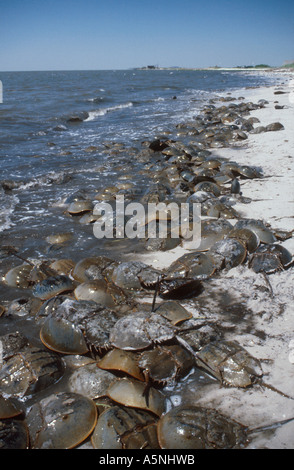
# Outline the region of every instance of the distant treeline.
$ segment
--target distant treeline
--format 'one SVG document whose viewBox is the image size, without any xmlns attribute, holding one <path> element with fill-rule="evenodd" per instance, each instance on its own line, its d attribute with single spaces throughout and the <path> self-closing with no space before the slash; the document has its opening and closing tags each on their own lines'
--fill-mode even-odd
<svg viewBox="0 0 294 470">
<path fill-rule="evenodd" d="M 265 64 L 259 64 L 255 66 L 249 65 L 238 66 L 235 68 L 255 68 L 253 69 L 260 68 L 273 68 L 269 65 Z"/>
</svg>

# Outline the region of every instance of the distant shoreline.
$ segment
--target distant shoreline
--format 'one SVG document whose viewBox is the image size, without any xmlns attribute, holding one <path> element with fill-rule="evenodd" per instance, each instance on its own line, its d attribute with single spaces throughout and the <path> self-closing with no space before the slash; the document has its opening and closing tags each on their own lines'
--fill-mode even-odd
<svg viewBox="0 0 294 470">
<path fill-rule="evenodd" d="M 294 70 L 294 68 L 290 67 L 283 66 L 279 67 L 205 67 L 201 68 L 201 67 L 197 68 L 181 67 L 167 67 L 146 66 L 142 67 L 134 68 L 134 70 L 159 71 L 157 70 L 170 71 L 245 71 L 254 72 L 258 71 L 265 72 L 269 71 L 270 72 L 281 72 L 285 71 L 290 72 Z"/>
</svg>

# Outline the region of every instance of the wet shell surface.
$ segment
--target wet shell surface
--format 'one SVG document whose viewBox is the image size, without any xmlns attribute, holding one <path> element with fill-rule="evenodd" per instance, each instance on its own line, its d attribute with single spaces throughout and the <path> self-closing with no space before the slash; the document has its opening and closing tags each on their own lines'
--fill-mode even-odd
<svg viewBox="0 0 294 470">
<path fill-rule="evenodd" d="M 62 244 L 72 239 L 73 236 L 72 233 L 67 232 L 69 233 L 63 233 L 53 234 L 46 237 L 47 244 L 48 243 L 52 245 L 57 244 Z"/>
<path fill-rule="evenodd" d="M 144 377 L 142 373 L 138 364 L 138 357 L 136 353 L 129 351 L 114 348 L 106 354 L 103 357 L 97 364 L 101 369 L 118 371 L 123 372 L 135 378 L 136 379 L 144 381 Z"/>
<path fill-rule="evenodd" d="M 225 385 L 229 385 L 244 388 L 251 386 L 257 378 L 262 377 L 263 373 L 260 362 L 250 354 L 235 341 L 214 341 L 203 347 L 196 355 L 196 362 L 199 367 L 203 368 Z"/>
<path fill-rule="evenodd" d="M 115 381 L 108 389 L 107 396 L 116 402 L 125 406 L 143 409 L 151 412 L 160 417 L 165 410 L 165 399 L 163 394 L 158 390 L 152 387 L 147 390 L 148 396 L 145 392 L 146 385 L 142 382 L 124 378 Z"/>
<path fill-rule="evenodd" d="M 224 266 L 229 269 L 233 268 L 243 263 L 246 257 L 247 251 L 245 245 L 240 241 L 236 239 L 232 238 L 228 238 L 215 243 L 211 248 L 211 253 L 213 254 L 215 253 L 223 257 L 224 262 Z"/>
<path fill-rule="evenodd" d="M 93 208 L 93 205 L 91 201 L 85 200 L 81 200 L 79 201 L 74 201 L 71 203 L 70 204 L 67 210 L 69 214 L 73 215 L 77 215 L 82 214 L 86 212 L 90 212 Z"/>
<path fill-rule="evenodd" d="M 40 338 L 44 345 L 56 352 L 66 354 L 84 354 L 88 352 L 88 348 L 82 332 L 80 328 L 69 321 L 65 319 L 49 317 L 45 321 L 40 331 Z"/>
<path fill-rule="evenodd" d="M 185 405 L 174 408 L 160 418 L 158 425 L 158 437 L 160 445 L 162 449 L 230 449 L 242 447 L 246 442 L 246 428 L 242 425 L 226 417 L 215 410 L 198 407 L 190 405 Z"/>
<path fill-rule="evenodd" d="M 29 439 L 28 430 L 26 424 L 22 421 L 6 419 L 0 421 L 0 450 L 8 449 L 21 449 L 19 450 L 27 449 L 29 445 Z"/>
<path fill-rule="evenodd" d="M 82 300 L 93 301 L 99 304 L 109 308 L 113 308 L 117 304 L 119 299 L 122 299 L 122 292 L 117 286 L 107 284 L 105 280 L 99 279 L 101 280 L 96 280 L 85 282 L 76 287 L 74 294 L 77 300 Z"/>
<path fill-rule="evenodd" d="M 190 312 L 179 303 L 175 301 L 170 300 L 170 301 L 163 302 L 157 307 L 155 311 L 162 316 L 171 322 L 172 325 L 176 325 L 181 322 L 188 319 L 192 318 L 192 313 Z"/>
<path fill-rule="evenodd" d="M 70 392 L 78 393 L 89 398 L 94 399 L 107 395 L 108 388 L 116 379 L 115 375 L 110 372 L 100 369 L 95 361 L 94 363 L 90 363 L 80 367 L 72 373 L 69 379 L 68 386 Z"/>
<path fill-rule="evenodd" d="M 76 280 L 81 283 L 96 279 L 100 279 L 104 280 L 106 279 L 110 279 L 113 269 L 119 264 L 114 260 L 107 257 L 102 256 L 100 257 L 91 257 L 82 259 L 77 262 L 72 272 L 72 277 Z"/>
<path fill-rule="evenodd" d="M 0 417 L 1 421 L 3 419 L 12 418 L 21 414 L 22 414 L 22 410 L 20 406 L 12 401 L 1 396 L 0 397 Z"/>
<path fill-rule="evenodd" d="M 38 298 L 42 300 L 47 300 L 55 296 L 64 292 L 71 291 L 73 290 L 75 286 L 72 280 L 68 276 L 62 275 L 55 276 L 49 277 L 34 286 L 33 291 L 33 295 Z"/>
<path fill-rule="evenodd" d="M 9 270 L 5 276 L 5 282 L 8 286 L 12 287 L 27 288 L 30 286 L 30 275 L 33 268 L 30 264 L 28 264 L 24 263 L 24 264 L 15 267 Z"/>
<path fill-rule="evenodd" d="M 92 446 L 96 449 L 155 449 L 159 448 L 157 437 L 157 419 L 148 412 L 139 409 L 135 409 L 119 406 L 113 406 L 102 413 L 99 417 L 95 428 L 91 437 Z"/>
<path fill-rule="evenodd" d="M 32 406 L 27 416 L 31 444 L 32 448 L 39 449 L 69 449 L 75 447 L 86 439 L 92 433 L 97 421 L 97 411 L 95 403 L 88 398 L 76 393 L 62 392 L 62 393 L 51 395 Z"/>
<path fill-rule="evenodd" d="M 133 350 L 145 349 L 153 343 L 166 341 L 174 337 L 174 327 L 164 318 L 161 315 L 154 313 L 149 314 L 145 312 L 137 312 L 125 316 L 118 320 L 112 329 L 111 328 L 109 338 L 112 345 L 120 349 Z"/>
<path fill-rule="evenodd" d="M 16 397 L 20 398 L 44 389 L 53 384 L 63 375 L 64 367 L 60 356 L 50 351 L 32 347 L 25 350 L 21 353 L 16 354 L 5 361 L 0 372 L 0 388 L 5 397 Z"/>
</svg>

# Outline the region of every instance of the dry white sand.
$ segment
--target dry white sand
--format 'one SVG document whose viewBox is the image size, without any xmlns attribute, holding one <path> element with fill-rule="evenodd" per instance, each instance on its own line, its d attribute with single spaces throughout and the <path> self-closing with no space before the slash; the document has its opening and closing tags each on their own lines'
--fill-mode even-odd
<svg viewBox="0 0 294 470">
<path fill-rule="evenodd" d="M 204 293 L 194 300 L 183 303 L 195 316 L 204 315 L 210 320 L 222 323 L 227 328 L 226 339 L 236 340 L 251 354 L 261 361 L 264 374 L 263 381 L 294 397 L 294 304 L 293 269 L 269 275 L 274 295 L 272 298 L 263 275 L 255 273 L 246 266 L 241 266 L 222 273 L 220 277 L 213 279 L 207 285 Z M 263 179 L 241 180 L 241 190 L 243 195 L 252 199 L 250 204 L 238 204 L 234 206 L 243 217 L 261 219 L 275 229 L 294 230 L 294 192 L 293 188 L 294 174 L 294 73 L 272 72 L 276 78 L 276 86 L 242 90 L 236 97 L 244 96 L 245 100 L 257 103 L 261 98 L 269 101 L 264 108 L 251 112 L 250 116 L 256 116 L 260 121 L 256 126 L 279 122 L 283 124 L 284 130 L 250 135 L 238 148 L 214 149 L 214 154 L 244 164 L 262 167 L 264 175 Z M 251 428 L 269 424 L 288 418 L 294 417 L 294 401 L 259 385 L 255 385 L 248 389 L 226 388 L 217 383 L 200 386 L 198 382 L 190 378 L 185 386 L 176 397 L 177 403 L 190 402 L 216 408 L 225 414 Z M 294 447 L 294 420 L 278 428 L 254 435 L 248 448 L 290 449 Z M 148 254 L 140 257 L 141 260 L 158 268 L 169 266 L 172 261 L 183 254 L 184 250 L 180 248 L 169 252 Z M 294 237 L 281 243 L 294 255 Z M 275 109 L 275 102 L 285 107 L 282 109 Z M 286 94 L 273 94 L 278 90 L 284 90 Z"/>
</svg>

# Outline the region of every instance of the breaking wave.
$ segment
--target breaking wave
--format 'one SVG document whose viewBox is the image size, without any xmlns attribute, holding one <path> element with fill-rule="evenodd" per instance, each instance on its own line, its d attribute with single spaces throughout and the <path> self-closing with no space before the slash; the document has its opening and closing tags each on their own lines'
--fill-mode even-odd
<svg viewBox="0 0 294 470">
<path fill-rule="evenodd" d="M 94 111 L 90 111 L 87 119 L 84 120 L 86 121 L 91 121 L 100 116 L 103 116 L 110 112 L 133 107 L 133 103 L 131 102 L 129 102 L 124 104 L 113 106 L 114 107 L 102 108 Z"/>
</svg>

